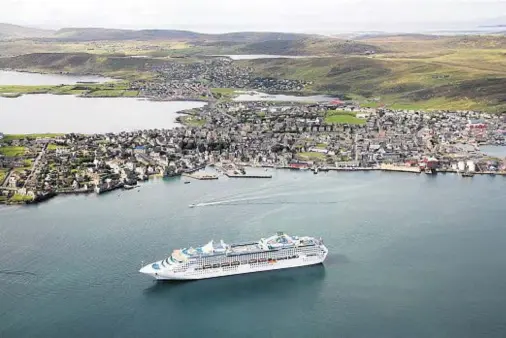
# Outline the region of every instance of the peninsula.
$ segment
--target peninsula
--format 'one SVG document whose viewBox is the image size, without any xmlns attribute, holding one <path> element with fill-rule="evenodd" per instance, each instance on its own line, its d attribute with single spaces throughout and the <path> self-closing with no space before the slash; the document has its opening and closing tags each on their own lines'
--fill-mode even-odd
<svg viewBox="0 0 506 338">
<path fill-rule="evenodd" d="M 498 115 L 468 111 L 442 111 L 432 112 L 363 108 L 343 103 L 320 103 L 316 104 L 251 102 L 246 103 L 229 101 L 207 105 L 202 108 L 183 112 L 178 119 L 185 125 L 171 130 L 157 129 L 111 134 L 84 135 L 80 134 L 52 135 L 0 135 L 0 146 L 0 201 L 4 203 L 23 203 L 43 200 L 58 194 L 103 192 L 136 184 L 153 176 L 174 176 L 199 170 L 210 164 L 232 164 L 232 169 L 250 166 L 298 169 L 310 168 L 322 170 L 380 170 L 414 172 L 466 172 L 466 166 L 472 166 L 472 173 L 506 174 L 506 159 L 492 158 L 478 151 L 483 144 L 506 145 L 506 117 Z"/>
<path fill-rule="evenodd" d="M 106 134 L 86 134 L 16 135 L 0 134 L 0 203 L 28 203 L 41 201 L 58 194 L 77 193 L 100 193 L 123 187 L 130 188 L 152 176 L 173 176 L 192 173 L 211 164 L 217 164 L 227 177 L 243 177 L 246 166 L 323 170 L 382 170 L 420 173 L 459 172 L 467 176 L 482 173 L 497 175 L 506 172 L 504 158 L 494 158 L 479 152 L 482 145 L 506 145 L 505 65 L 502 54 L 506 45 L 505 36 L 370 35 L 358 36 L 353 39 L 300 34 L 266 33 L 203 34 L 181 31 L 144 31 L 85 29 L 67 29 L 56 32 L 24 30 L 0 41 L 0 69 L 45 73 L 92 74 L 116 78 L 114 82 L 65 85 L 22 85 L 0 84 L 0 95 L 16 100 L 18 96 L 39 93 L 88 97 L 134 97 L 160 101 L 190 100 L 207 102 L 204 107 L 180 112 L 180 127 L 172 129 L 159 128 Z M 277 55 L 276 57 L 239 60 L 226 56 L 240 53 Z M 242 93 L 257 95 L 257 100 L 242 103 L 236 99 Z M 289 102 L 268 102 L 263 99 L 283 93 Z M 304 101 L 306 95 L 320 95 L 318 100 Z M 476 63 L 476 55 L 487 56 Z"/>
</svg>

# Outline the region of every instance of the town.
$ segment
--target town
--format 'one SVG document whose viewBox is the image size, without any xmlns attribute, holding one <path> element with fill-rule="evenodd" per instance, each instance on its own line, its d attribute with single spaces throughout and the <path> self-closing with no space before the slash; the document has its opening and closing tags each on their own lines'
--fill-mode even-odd
<svg viewBox="0 0 506 338">
<path fill-rule="evenodd" d="M 197 62 L 183 63 L 169 62 L 153 68 L 157 75 L 154 79 L 133 81 L 130 85 L 129 90 L 139 91 L 141 96 L 156 100 L 198 100 L 211 101 L 223 98 L 230 94 L 231 90 L 218 90 L 231 88 L 245 90 L 250 90 L 273 93 L 278 92 L 301 92 L 304 88 L 313 83 L 291 79 L 280 79 L 269 77 L 260 77 L 254 74 L 252 69 L 235 65 L 229 58 L 214 58 Z"/>
<path fill-rule="evenodd" d="M 432 112 L 363 108 L 339 101 L 310 104 L 271 102 L 242 102 L 224 101 L 212 103 L 200 108 L 182 112 L 178 120 L 182 126 L 172 129 L 156 129 L 107 134 L 86 135 L 78 134 L 52 135 L 0 135 L 0 203 L 28 203 L 41 201 L 58 194 L 101 193 L 119 188 L 128 189 L 136 187 L 139 182 L 154 176 L 170 176 L 187 175 L 213 164 L 225 173 L 233 171 L 234 176 L 246 175 L 247 167 L 266 167 L 283 169 L 323 171 L 336 170 L 376 170 L 434 174 L 452 172 L 468 176 L 476 174 L 506 175 L 506 158 L 492 158 L 479 151 L 482 145 L 506 145 L 506 116 L 466 111 L 452 112 L 444 111 Z M 213 174 L 195 177 L 205 179 L 218 177 Z"/>
</svg>

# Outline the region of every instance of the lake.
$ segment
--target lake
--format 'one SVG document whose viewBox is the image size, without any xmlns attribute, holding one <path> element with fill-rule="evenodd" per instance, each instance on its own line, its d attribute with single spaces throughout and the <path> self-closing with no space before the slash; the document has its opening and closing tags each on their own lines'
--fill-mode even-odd
<svg viewBox="0 0 506 338">
<path fill-rule="evenodd" d="M 194 108 L 203 107 L 206 103 L 200 102 L 181 101 L 165 102 L 143 100 L 132 98 L 84 98 L 68 95 L 36 94 L 38 95 L 26 95 L 16 98 L 0 98 L 0 132 L 14 134 L 37 133 L 102 133 L 128 131 L 158 128 L 172 128 L 178 125 L 175 120 L 179 111 Z"/>
<path fill-rule="evenodd" d="M 58 197 L 46 203 L 28 207 L 5 207 L 0 209 L 0 335 L 4 337 L 185 337 L 441 337 L 506 337 L 506 285 L 506 211 L 504 207 L 505 177 L 477 176 L 469 180 L 453 173 L 435 176 L 377 172 L 319 173 L 271 170 L 271 180 L 221 178 L 217 181 L 194 181 L 186 186 L 180 178 L 152 181 L 135 190 L 100 195 Z M 176 247 L 205 244 L 211 239 L 232 242 L 254 240 L 271 235 L 278 230 L 297 235 L 322 236 L 330 252 L 323 266 L 261 273 L 184 283 L 157 283 L 137 272 L 142 264 L 165 257 Z M 189 203 L 220 202 L 206 207 L 188 208 Z"/>
<path fill-rule="evenodd" d="M 50 85 L 71 84 L 75 84 L 79 82 L 95 82 L 102 83 L 110 81 L 115 81 L 114 79 L 98 76 L 75 76 L 71 75 L 49 74 L 43 74 L 23 72 L 9 71 L 0 70 L 0 85 Z"/>
<path fill-rule="evenodd" d="M 329 102 L 335 99 L 331 97 L 323 95 L 304 96 L 269 94 L 258 92 L 237 92 L 240 94 L 232 100 L 237 101 L 241 101 L 245 102 L 250 101 L 266 101 L 289 102 Z"/>
</svg>

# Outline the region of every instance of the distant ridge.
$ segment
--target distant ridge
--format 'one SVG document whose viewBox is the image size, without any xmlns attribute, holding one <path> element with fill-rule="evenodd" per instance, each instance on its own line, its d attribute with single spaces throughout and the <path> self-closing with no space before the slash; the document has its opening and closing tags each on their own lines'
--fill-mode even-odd
<svg viewBox="0 0 506 338">
<path fill-rule="evenodd" d="M 11 39 L 34 38 L 38 38 L 49 37 L 53 35 L 55 31 L 42 29 L 21 26 L 4 23 L 0 23 L 0 39 Z"/>
<path fill-rule="evenodd" d="M 218 34 L 208 34 L 182 30 L 153 29 L 137 30 L 117 29 L 95 28 L 64 28 L 55 32 L 53 38 L 68 41 L 89 41 L 112 40 L 155 40 L 159 39 L 174 40 L 196 41 L 213 40 L 236 42 L 258 42 L 270 40 L 295 40 L 312 36 L 305 34 L 266 32 L 241 32 Z"/>
</svg>

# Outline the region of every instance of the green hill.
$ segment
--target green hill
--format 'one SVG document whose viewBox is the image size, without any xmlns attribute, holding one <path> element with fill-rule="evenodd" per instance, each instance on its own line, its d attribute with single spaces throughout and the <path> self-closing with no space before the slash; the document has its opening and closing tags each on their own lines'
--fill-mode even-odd
<svg viewBox="0 0 506 338">
<path fill-rule="evenodd" d="M 131 76 L 138 77 L 140 72 L 150 72 L 153 66 L 167 62 L 166 60 L 145 58 L 136 58 L 116 56 L 106 56 L 83 53 L 33 53 L 14 57 L 4 58 L 0 58 L 0 68 L 58 73 L 87 74 L 100 74 L 127 78 Z"/>
<path fill-rule="evenodd" d="M 207 34 L 181 30 L 166 30 L 162 29 L 140 30 L 112 29 L 100 28 L 65 28 L 57 31 L 54 36 L 55 39 L 66 41 L 90 41 L 113 40 L 141 40 L 145 41 L 154 40 L 200 41 L 229 41 L 246 43 L 273 40 L 294 40 L 304 38 L 310 36 L 303 34 L 267 32 L 243 32 L 220 34 Z"/>
<path fill-rule="evenodd" d="M 0 39 L 12 39 L 31 38 L 35 38 L 48 37 L 52 36 L 54 32 L 50 30 L 46 30 L 21 26 L 3 23 L 0 23 Z"/>
</svg>

